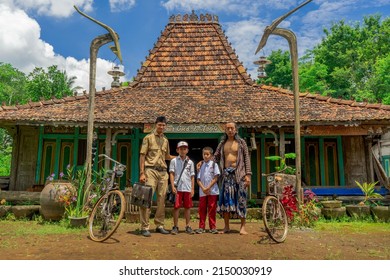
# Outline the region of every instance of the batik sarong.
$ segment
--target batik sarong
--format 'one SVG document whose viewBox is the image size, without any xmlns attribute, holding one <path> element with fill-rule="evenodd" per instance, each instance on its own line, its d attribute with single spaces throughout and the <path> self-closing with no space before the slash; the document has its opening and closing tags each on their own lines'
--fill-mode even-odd
<svg viewBox="0 0 390 280">
<path fill-rule="evenodd" d="M 222 172 L 221 189 L 217 210 L 219 214 L 223 215 L 224 212 L 229 212 L 231 218 L 246 218 L 247 194 L 247 190 L 244 185 L 244 181 L 237 183 L 236 181 L 235 172 L 235 168 L 227 168 Z"/>
</svg>

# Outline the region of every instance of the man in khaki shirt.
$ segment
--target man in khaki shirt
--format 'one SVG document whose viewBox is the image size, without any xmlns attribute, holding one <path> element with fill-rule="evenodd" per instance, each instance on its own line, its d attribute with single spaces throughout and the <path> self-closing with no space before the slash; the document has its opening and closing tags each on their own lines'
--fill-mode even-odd
<svg viewBox="0 0 390 280">
<path fill-rule="evenodd" d="M 143 140 L 140 153 L 140 177 L 139 179 L 141 183 L 145 183 L 153 188 L 153 193 L 156 192 L 157 196 L 157 209 L 154 220 L 156 227 L 156 232 L 164 234 L 170 234 L 165 228 L 164 230 L 165 209 L 165 199 L 168 183 L 168 177 L 166 160 L 170 160 L 176 157 L 170 155 L 169 143 L 168 140 L 164 134 L 166 127 L 167 119 L 163 116 L 159 116 L 155 122 L 155 130 L 146 136 Z M 149 225 L 150 209 L 148 208 L 140 207 L 141 234 L 146 237 L 150 237 Z"/>
</svg>

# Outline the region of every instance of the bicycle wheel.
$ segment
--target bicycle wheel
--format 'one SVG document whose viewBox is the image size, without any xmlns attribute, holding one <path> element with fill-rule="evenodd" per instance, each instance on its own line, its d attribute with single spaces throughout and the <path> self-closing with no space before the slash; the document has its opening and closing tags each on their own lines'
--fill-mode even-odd
<svg viewBox="0 0 390 280">
<path fill-rule="evenodd" d="M 121 191 L 117 190 L 111 190 L 100 198 L 95 205 L 90 216 L 89 223 L 89 235 L 92 240 L 100 242 L 104 241 L 111 237 L 116 230 L 120 224 L 124 215 L 125 209 L 125 200 L 124 196 Z"/>
<path fill-rule="evenodd" d="M 271 239 L 278 243 L 282 242 L 286 239 L 288 230 L 288 222 L 286 214 L 284 209 L 281 203 L 276 197 L 272 196 L 267 196 L 264 201 L 262 207 L 262 215 L 264 224 L 267 232 Z"/>
</svg>

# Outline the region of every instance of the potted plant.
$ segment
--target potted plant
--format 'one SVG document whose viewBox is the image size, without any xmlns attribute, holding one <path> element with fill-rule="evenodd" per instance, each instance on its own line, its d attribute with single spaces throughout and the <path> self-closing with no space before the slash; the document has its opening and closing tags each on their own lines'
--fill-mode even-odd
<svg viewBox="0 0 390 280">
<path fill-rule="evenodd" d="M 359 202 L 362 203 L 368 204 L 371 206 L 370 209 L 373 216 L 376 220 L 387 222 L 390 221 L 390 207 L 388 206 L 382 205 L 378 205 L 382 202 L 377 202 L 374 200 L 379 199 L 383 199 L 383 196 L 380 194 L 375 192 L 375 186 L 378 182 L 367 184 L 369 183 L 365 183 L 361 184 L 357 182 L 356 182 L 365 195 L 363 202 Z"/>
<path fill-rule="evenodd" d="M 342 206 L 342 201 L 336 199 L 338 198 L 334 195 L 332 199 L 328 200 L 327 198 L 321 201 L 321 206 L 322 204 L 323 208 L 321 208 L 321 212 L 324 217 L 328 219 L 336 219 L 345 216 L 346 212 L 346 207 Z"/>
<path fill-rule="evenodd" d="M 374 182 L 368 183 L 366 182 L 362 183 L 362 184 L 356 181 L 355 182 L 359 187 L 363 193 L 364 197 L 362 201 L 361 201 L 356 205 L 347 205 L 346 208 L 348 214 L 352 217 L 358 218 L 359 217 L 365 217 L 370 215 L 370 203 L 376 203 L 372 201 L 374 200 L 372 199 L 377 199 L 384 198 L 380 194 L 375 192 L 375 187 L 378 182 Z"/>
<path fill-rule="evenodd" d="M 66 177 L 71 178 L 72 185 L 74 186 L 75 192 L 71 194 L 72 196 L 71 203 L 65 207 L 65 211 L 70 222 L 71 226 L 81 226 L 85 225 L 89 215 L 95 202 L 99 198 L 101 193 L 100 184 L 95 184 L 96 181 L 101 181 L 100 173 L 96 172 L 94 174 L 95 179 L 88 187 L 86 184 L 86 167 L 80 169 L 73 173 L 73 168 L 68 168 L 67 170 L 68 176 Z"/>
<path fill-rule="evenodd" d="M 84 226 L 86 225 L 89 214 L 89 211 L 83 207 L 79 207 L 76 205 L 69 205 L 69 206 L 65 208 L 66 212 L 67 217 L 68 215 L 69 222 L 72 227 L 79 227 Z"/>
<path fill-rule="evenodd" d="M 296 154 L 294 153 L 287 153 L 283 156 L 285 157 L 277 156 L 279 155 L 265 157 L 265 159 L 273 161 L 280 161 L 280 165 L 275 167 L 276 171 L 278 172 L 282 172 L 286 174 L 295 175 L 295 168 L 287 165 L 286 163 L 286 159 L 294 159 L 296 158 Z"/>
<path fill-rule="evenodd" d="M 66 175 L 62 173 L 59 176 L 62 183 L 54 182 L 54 200 L 63 206 L 62 217 L 65 213 L 67 218 L 69 218 L 70 224 L 73 225 L 75 219 L 77 225 L 80 223 L 85 225 L 87 219 L 94 202 L 94 200 L 98 198 L 101 191 L 98 185 L 94 185 L 94 181 L 88 186 L 86 186 L 86 171 L 85 167 L 76 171 L 68 165 Z M 95 177 L 99 177 L 99 173 L 95 173 Z M 63 182 L 67 182 L 69 184 L 64 184 Z M 53 173 L 50 177 L 54 177 Z"/>
<path fill-rule="evenodd" d="M 338 200 L 325 200 L 321 201 L 322 206 L 325 208 L 337 208 L 342 207 L 342 201 Z"/>
</svg>

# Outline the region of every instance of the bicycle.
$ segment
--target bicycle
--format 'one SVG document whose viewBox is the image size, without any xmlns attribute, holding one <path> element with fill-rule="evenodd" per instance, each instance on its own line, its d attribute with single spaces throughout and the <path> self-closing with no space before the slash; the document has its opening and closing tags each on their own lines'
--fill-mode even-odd
<svg viewBox="0 0 390 280">
<path fill-rule="evenodd" d="M 284 208 L 279 198 L 282 194 L 278 193 L 276 182 L 276 174 L 281 172 L 274 172 L 269 174 L 262 174 L 262 176 L 266 176 L 267 182 L 267 187 L 266 196 L 263 202 L 262 207 L 262 217 L 265 228 L 268 234 L 271 239 L 278 243 L 284 242 L 287 236 L 288 230 L 288 222 L 286 213 Z"/>
<path fill-rule="evenodd" d="M 104 193 L 98 200 L 94 206 L 90 216 L 88 225 L 90 238 L 94 241 L 103 242 L 112 236 L 119 226 L 123 218 L 125 210 L 125 198 L 123 194 L 119 189 L 118 184 L 114 180 L 123 176 L 126 166 L 104 154 L 100 154 L 99 157 L 104 157 L 114 163 L 112 170 L 108 170 L 103 181 L 104 187 L 103 189 Z"/>
</svg>

